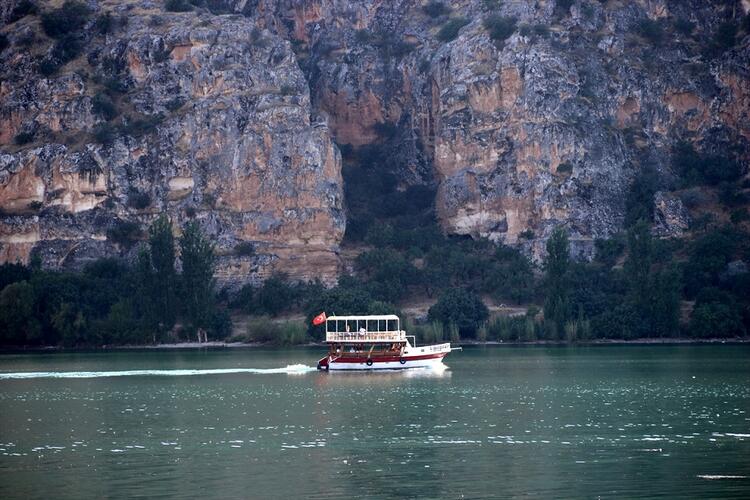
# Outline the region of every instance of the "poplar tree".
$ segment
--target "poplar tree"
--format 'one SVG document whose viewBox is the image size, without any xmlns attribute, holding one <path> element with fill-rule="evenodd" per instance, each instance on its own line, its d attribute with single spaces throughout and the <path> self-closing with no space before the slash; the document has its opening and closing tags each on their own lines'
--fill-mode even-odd
<svg viewBox="0 0 750 500">
<path fill-rule="evenodd" d="M 176 290 L 177 278 L 175 268 L 175 245 L 171 222 L 166 215 L 162 213 L 152 224 L 149 229 L 150 258 L 153 269 L 153 278 L 152 282 L 153 290 L 152 296 L 159 312 L 158 329 L 161 334 L 171 329 L 175 323 L 177 303 L 176 298 Z"/>
<path fill-rule="evenodd" d="M 556 228 L 546 244 L 547 256 L 544 264 L 545 274 L 546 296 L 544 304 L 544 319 L 553 323 L 555 328 L 556 336 L 562 335 L 565 323 L 573 316 L 569 294 L 569 281 L 570 253 L 568 236 L 562 228 Z"/>
<path fill-rule="evenodd" d="M 196 222 L 192 221 L 185 226 L 179 242 L 181 250 L 183 305 L 186 317 L 193 329 L 207 329 L 211 323 L 215 294 L 215 281 L 213 277 L 215 265 L 214 245 L 204 236 Z"/>
</svg>

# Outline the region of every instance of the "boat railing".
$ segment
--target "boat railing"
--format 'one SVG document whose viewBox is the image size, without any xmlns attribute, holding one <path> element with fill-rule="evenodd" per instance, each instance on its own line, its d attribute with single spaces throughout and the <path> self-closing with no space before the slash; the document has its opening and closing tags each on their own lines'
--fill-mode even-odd
<svg viewBox="0 0 750 500">
<path fill-rule="evenodd" d="M 440 344 L 427 346 L 422 347 L 423 350 L 427 352 L 440 352 L 451 349 L 451 344 L 449 343 L 442 343 L 444 344 Z"/>
<path fill-rule="evenodd" d="M 381 331 L 349 332 L 326 332 L 326 342 L 404 342 L 406 339 L 406 332 L 402 330 L 400 331 Z"/>
</svg>

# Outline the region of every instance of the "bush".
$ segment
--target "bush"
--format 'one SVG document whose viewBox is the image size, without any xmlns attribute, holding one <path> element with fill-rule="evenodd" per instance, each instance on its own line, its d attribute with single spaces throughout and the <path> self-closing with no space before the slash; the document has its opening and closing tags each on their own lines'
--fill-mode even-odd
<svg viewBox="0 0 750 500">
<path fill-rule="evenodd" d="M 596 251 L 595 256 L 596 261 L 600 262 L 609 267 L 613 266 L 622 254 L 625 248 L 625 244 L 622 235 L 615 235 L 614 237 L 607 239 L 596 238 L 595 243 L 595 247 Z"/>
<path fill-rule="evenodd" d="M 642 220 L 650 223 L 653 219 L 654 201 L 654 196 L 659 187 L 660 180 L 657 172 L 653 166 L 647 164 L 643 168 L 639 175 L 635 178 L 628 191 L 625 202 L 626 207 L 625 226 L 629 227 Z"/>
<path fill-rule="evenodd" d="M 14 142 L 18 145 L 24 145 L 29 143 L 33 141 L 35 134 L 32 132 L 19 132 L 14 138 Z"/>
<path fill-rule="evenodd" d="M 447 15 L 450 13 L 451 9 L 442 2 L 433 0 L 424 5 L 422 9 L 429 17 L 435 18 Z"/>
<path fill-rule="evenodd" d="M 65 34 L 56 41 L 51 53 L 52 59 L 58 62 L 62 65 L 77 58 L 83 48 L 83 43 L 76 35 L 70 34 Z"/>
<path fill-rule="evenodd" d="M 428 310 L 428 318 L 432 321 L 440 321 L 446 325 L 455 325 L 461 335 L 468 335 L 473 336 L 482 323 L 486 321 L 489 316 L 489 312 L 479 296 L 463 288 L 452 288 L 443 293 L 437 302 Z"/>
<path fill-rule="evenodd" d="M 274 274 L 266 279 L 261 287 L 256 291 L 254 304 L 257 310 L 262 313 L 270 315 L 275 317 L 285 310 L 288 310 L 297 297 L 296 290 L 287 281 L 287 276 L 283 274 Z"/>
<path fill-rule="evenodd" d="M 306 342 L 306 328 L 304 324 L 299 322 L 289 321 L 279 323 L 274 321 L 267 317 L 254 318 L 249 322 L 246 336 L 240 339 L 255 342 L 267 343 L 278 346 L 286 346 L 300 344 Z"/>
<path fill-rule="evenodd" d="M 61 8 L 53 10 L 42 15 L 42 25 L 44 30 L 47 35 L 53 38 L 60 38 L 71 33 L 80 32 L 84 27 L 90 16 L 90 10 L 84 3 L 72 0 L 65 1 Z"/>
<path fill-rule="evenodd" d="M 676 31 L 684 36 L 691 36 L 695 28 L 695 24 L 688 20 L 684 18 L 679 18 L 674 21 L 674 27 Z"/>
<path fill-rule="evenodd" d="M 683 141 L 676 144 L 672 151 L 672 167 L 679 176 L 684 186 L 691 186 L 705 184 L 716 185 L 722 182 L 732 182 L 743 176 L 744 170 L 740 163 L 723 155 L 702 155 L 696 152 L 693 146 L 688 142 Z"/>
<path fill-rule="evenodd" d="M 514 33 L 516 29 L 516 18 L 512 17 L 505 17 L 498 15 L 492 15 L 484 20 L 483 24 L 491 39 L 498 43 L 502 43 Z"/>
<path fill-rule="evenodd" d="M 118 115 L 118 111 L 110 97 L 103 93 L 97 93 L 92 99 L 92 111 L 103 118 L 108 121 L 113 119 Z"/>
<path fill-rule="evenodd" d="M 98 16 L 94 24 L 94 28 L 98 33 L 103 35 L 107 34 L 111 32 L 114 25 L 114 21 L 110 12 L 107 12 L 99 16 Z"/>
<path fill-rule="evenodd" d="M 738 31 L 738 27 L 733 21 L 727 21 L 721 24 L 720 24 L 714 36 L 714 42 L 719 51 L 723 52 L 731 48 L 735 45 L 736 36 Z"/>
<path fill-rule="evenodd" d="M 572 173 L 573 169 L 573 165 L 571 163 L 567 162 L 563 162 L 558 165 L 556 172 L 559 174 L 568 174 Z"/>
<path fill-rule="evenodd" d="M 96 125 L 93 134 L 94 140 L 98 143 L 105 145 L 111 144 L 114 140 L 116 136 L 117 129 L 108 123 L 103 123 Z"/>
<path fill-rule="evenodd" d="M 235 245 L 234 250 L 235 255 L 240 256 L 253 256 L 255 253 L 255 247 L 253 243 L 246 241 L 241 241 Z"/>
<path fill-rule="evenodd" d="M 163 117 L 160 113 L 155 115 L 151 115 L 134 118 L 125 126 L 122 128 L 122 132 L 127 135 L 130 135 L 134 137 L 139 137 L 155 131 L 157 127 L 163 120 Z"/>
<path fill-rule="evenodd" d="M 11 12 L 9 18 L 8 22 L 11 23 L 15 22 L 28 15 L 33 15 L 38 13 L 38 8 L 35 3 L 29 0 L 20 0 L 16 5 Z"/>
<path fill-rule="evenodd" d="M 129 221 L 117 220 L 107 231 L 107 239 L 124 248 L 129 248 L 142 237 L 142 233 L 139 224 Z"/>
<path fill-rule="evenodd" d="M 448 21 L 444 24 L 438 32 L 436 36 L 439 41 L 445 42 L 449 42 L 453 40 L 458 36 L 460 29 L 466 25 L 471 21 L 465 18 L 456 18 Z"/>
<path fill-rule="evenodd" d="M 660 22 L 648 19 L 644 19 L 636 23 L 635 30 L 638 35 L 647 40 L 654 46 L 658 46 L 662 44 L 664 36 L 663 28 Z"/>
<path fill-rule="evenodd" d="M 149 207 L 151 203 L 151 199 L 149 194 L 136 189 L 131 189 L 128 194 L 128 198 L 127 203 L 129 207 L 140 210 Z"/>
<path fill-rule="evenodd" d="M 192 10 L 192 5 L 185 0 L 166 0 L 165 5 L 165 9 L 170 12 L 187 12 Z"/>
<path fill-rule="evenodd" d="M 534 231 L 530 229 L 527 229 L 519 233 L 519 238 L 530 240 L 534 239 L 535 235 Z"/>
<path fill-rule="evenodd" d="M 60 66 L 60 64 L 48 58 L 44 58 L 39 64 L 38 69 L 41 74 L 45 76 L 50 76 L 57 72 Z"/>
<path fill-rule="evenodd" d="M 556 0 L 555 7 L 555 12 L 558 17 L 562 17 L 569 14 L 571 8 L 575 0 Z"/>
<path fill-rule="evenodd" d="M 6 49 L 9 45 L 9 41 L 6 35 L 1 33 L 0 34 L 0 52 L 1 52 Z"/>
</svg>

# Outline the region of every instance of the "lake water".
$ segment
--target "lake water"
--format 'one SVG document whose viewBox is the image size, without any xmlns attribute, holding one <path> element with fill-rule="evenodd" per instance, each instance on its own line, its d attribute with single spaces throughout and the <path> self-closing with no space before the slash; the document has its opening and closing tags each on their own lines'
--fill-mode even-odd
<svg viewBox="0 0 750 500">
<path fill-rule="evenodd" d="M 136 351 L 0 355 L 0 498 L 129 498 L 141 496 L 173 498 L 349 498 L 360 496 L 379 498 L 598 497 L 750 498 L 750 346 L 471 347 L 448 356 L 445 370 L 378 373 L 321 373 L 312 369 L 324 349 L 233 349 L 202 351 Z"/>
</svg>

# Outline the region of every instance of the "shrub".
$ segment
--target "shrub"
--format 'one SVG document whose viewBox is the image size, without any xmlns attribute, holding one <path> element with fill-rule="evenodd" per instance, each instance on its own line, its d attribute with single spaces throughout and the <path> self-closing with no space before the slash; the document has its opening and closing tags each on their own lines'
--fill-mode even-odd
<svg viewBox="0 0 750 500">
<path fill-rule="evenodd" d="M 1 33 L 0 34 L 0 52 L 1 52 L 6 49 L 9 45 L 9 41 L 6 35 Z"/>
<path fill-rule="evenodd" d="M 531 240 L 534 239 L 535 235 L 534 231 L 530 229 L 527 229 L 519 233 L 519 237 L 527 240 Z"/>
<path fill-rule="evenodd" d="M 556 0 L 555 7 L 555 12 L 558 17 L 562 17 L 569 14 L 571 8 L 575 0 Z"/>
<path fill-rule="evenodd" d="M 260 317 L 249 322 L 248 326 L 246 339 L 255 342 L 269 343 L 278 346 L 286 346 L 300 344 L 306 342 L 306 328 L 304 324 L 300 322 L 289 321 L 278 323 L 266 317 Z"/>
<path fill-rule="evenodd" d="M 355 33 L 355 40 L 361 44 L 365 44 L 369 43 L 372 39 L 372 35 L 369 31 L 365 29 L 360 29 L 362 30 L 357 30 Z"/>
<path fill-rule="evenodd" d="M 280 94 L 284 96 L 287 96 L 296 95 L 299 93 L 295 87 L 291 85 L 282 85 L 280 88 Z"/>
<path fill-rule="evenodd" d="M 160 113 L 155 115 L 151 115 L 139 117 L 132 119 L 122 130 L 123 133 L 135 137 L 140 137 L 156 130 L 156 126 L 164 119 Z"/>
<path fill-rule="evenodd" d="M 15 144 L 20 145 L 24 145 L 30 143 L 34 138 L 35 133 L 28 131 L 24 132 L 19 132 L 14 138 Z"/>
<path fill-rule="evenodd" d="M 432 321 L 441 321 L 443 324 L 456 326 L 460 334 L 464 334 L 473 335 L 482 323 L 486 321 L 489 316 L 489 312 L 479 296 L 463 288 L 452 288 L 442 294 L 436 304 L 431 307 L 428 312 L 428 318 Z"/>
<path fill-rule="evenodd" d="M 192 10 L 192 5 L 185 0 L 166 0 L 165 5 L 165 9 L 170 12 L 187 12 Z"/>
<path fill-rule="evenodd" d="M 613 266 L 622 254 L 625 248 L 625 243 L 621 235 L 616 235 L 611 238 L 607 239 L 596 238 L 595 243 L 595 259 L 609 267 Z"/>
<path fill-rule="evenodd" d="M 568 174 L 572 173 L 573 169 L 573 165 L 571 163 L 567 162 L 563 162 L 558 165 L 556 172 L 559 174 Z"/>
<path fill-rule="evenodd" d="M 90 12 L 89 8 L 82 2 L 71 0 L 64 2 L 61 8 L 53 10 L 42 15 L 42 25 L 44 30 L 47 35 L 53 38 L 60 38 L 71 33 L 78 32 L 82 30 L 89 18 Z"/>
<path fill-rule="evenodd" d="M 727 21 L 721 24 L 720 24 L 714 36 L 714 42 L 720 52 L 723 52 L 731 48 L 735 45 L 736 36 L 738 31 L 738 26 L 733 22 Z"/>
<path fill-rule="evenodd" d="M 677 32 L 685 36 L 690 36 L 693 32 L 695 28 L 695 24 L 688 20 L 684 18 L 679 18 L 674 21 L 674 27 Z"/>
<path fill-rule="evenodd" d="M 28 15 L 38 14 L 38 8 L 35 3 L 29 0 L 22 0 L 18 2 L 11 12 L 9 18 L 8 22 L 11 23 L 15 22 Z"/>
<path fill-rule="evenodd" d="M 435 18 L 447 15 L 450 13 L 451 9 L 442 2 L 433 0 L 424 5 L 422 9 L 429 17 Z"/>
<path fill-rule="evenodd" d="M 498 43 L 502 43 L 514 33 L 516 29 L 516 18 L 512 17 L 505 17 L 498 15 L 492 15 L 484 20 L 483 24 L 491 39 Z"/>
<path fill-rule="evenodd" d="M 139 240 L 142 234 L 140 227 L 136 222 L 117 220 L 107 231 L 107 239 L 122 247 L 129 248 L 137 241 Z"/>
<path fill-rule="evenodd" d="M 144 209 L 151 205 L 151 199 L 149 194 L 136 189 L 131 189 L 129 193 L 127 202 L 129 207 L 136 209 Z"/>
<path fill-rule="evenodd" d="M 457 38 L 460 29 L 466 25 L 471 21 L 465 18 L 456 18 L 448 21 L 443 25 L 436 35 L 437 39 L 443 42 L 449 42 Z"/>
<path fill-rule="evenodd" d="M 41 209 L 43 207 L 43 203 L 40 201 L 35 200 L 35 201 L 28 203 L 27 207 L 31 210 L 37 211 Z"/>
<path fill-rule="evenodd" d="M 245 241 L 241 241 L 235 245 L 234 250 L 235 255 L 242 256 L 253 256 L 255 253 L 255 246 L 251 242 Z"/>
<path fill-rule="evenodd" d="M 114 25 L 114 21 L 110 12 L 107 12 L 99 16 L 98 16 L 94 24 L 94 28 L 98 33 L 103 35 L 107 34 L 111 32 Z"/>
<path fill-rule="evenodd" d="M 92 111 L 103 118 L 108 121 L 111 120 L 117 116 L 118 112 L 111 98 L 105 94 L 101 93 L 97 93 L 92 99 Z"/>
<path fill-rule="evenodd" d="M 548 37 L 550 32 L 548 26 L 544 24 L 535 24 L 532 29 L 535 35 L 540 36 L 543 38 L 547 38 Z"/>
<path fill-rule="evenodd" d="M 108 92 L 121 94 L 127 92 L 127 84 L 118 78 L 114 76 L 113 78 L 109 78 L 104 81 L 104 85 Z"/>
<path fill-rule="evenodd" d="M 49 58 L 44 58 L 39 64 L 38 69 L 41 74 L 45 76 L 50 76 L 57 72 L 60 66 L 60 64 L 53 60 Z"/>
<path fill-rule="evenodd" d="M 664 37 L 663 27 L 662 27 L 661 23 L 655 20 L 643 19 L 636 24 L 635 29 L 638 35 L 649 41 L 652 45 L 657 46 L 661 45 Z"/>
<path fill-rule="evenodd" d="M 93 136 L 96 142 L 102 144 L 106 145 L 110 144 L 114 141 L 116 134 L 117 128 L 108 123 L 99 123 L 94 129 Z"/>
</svg>

